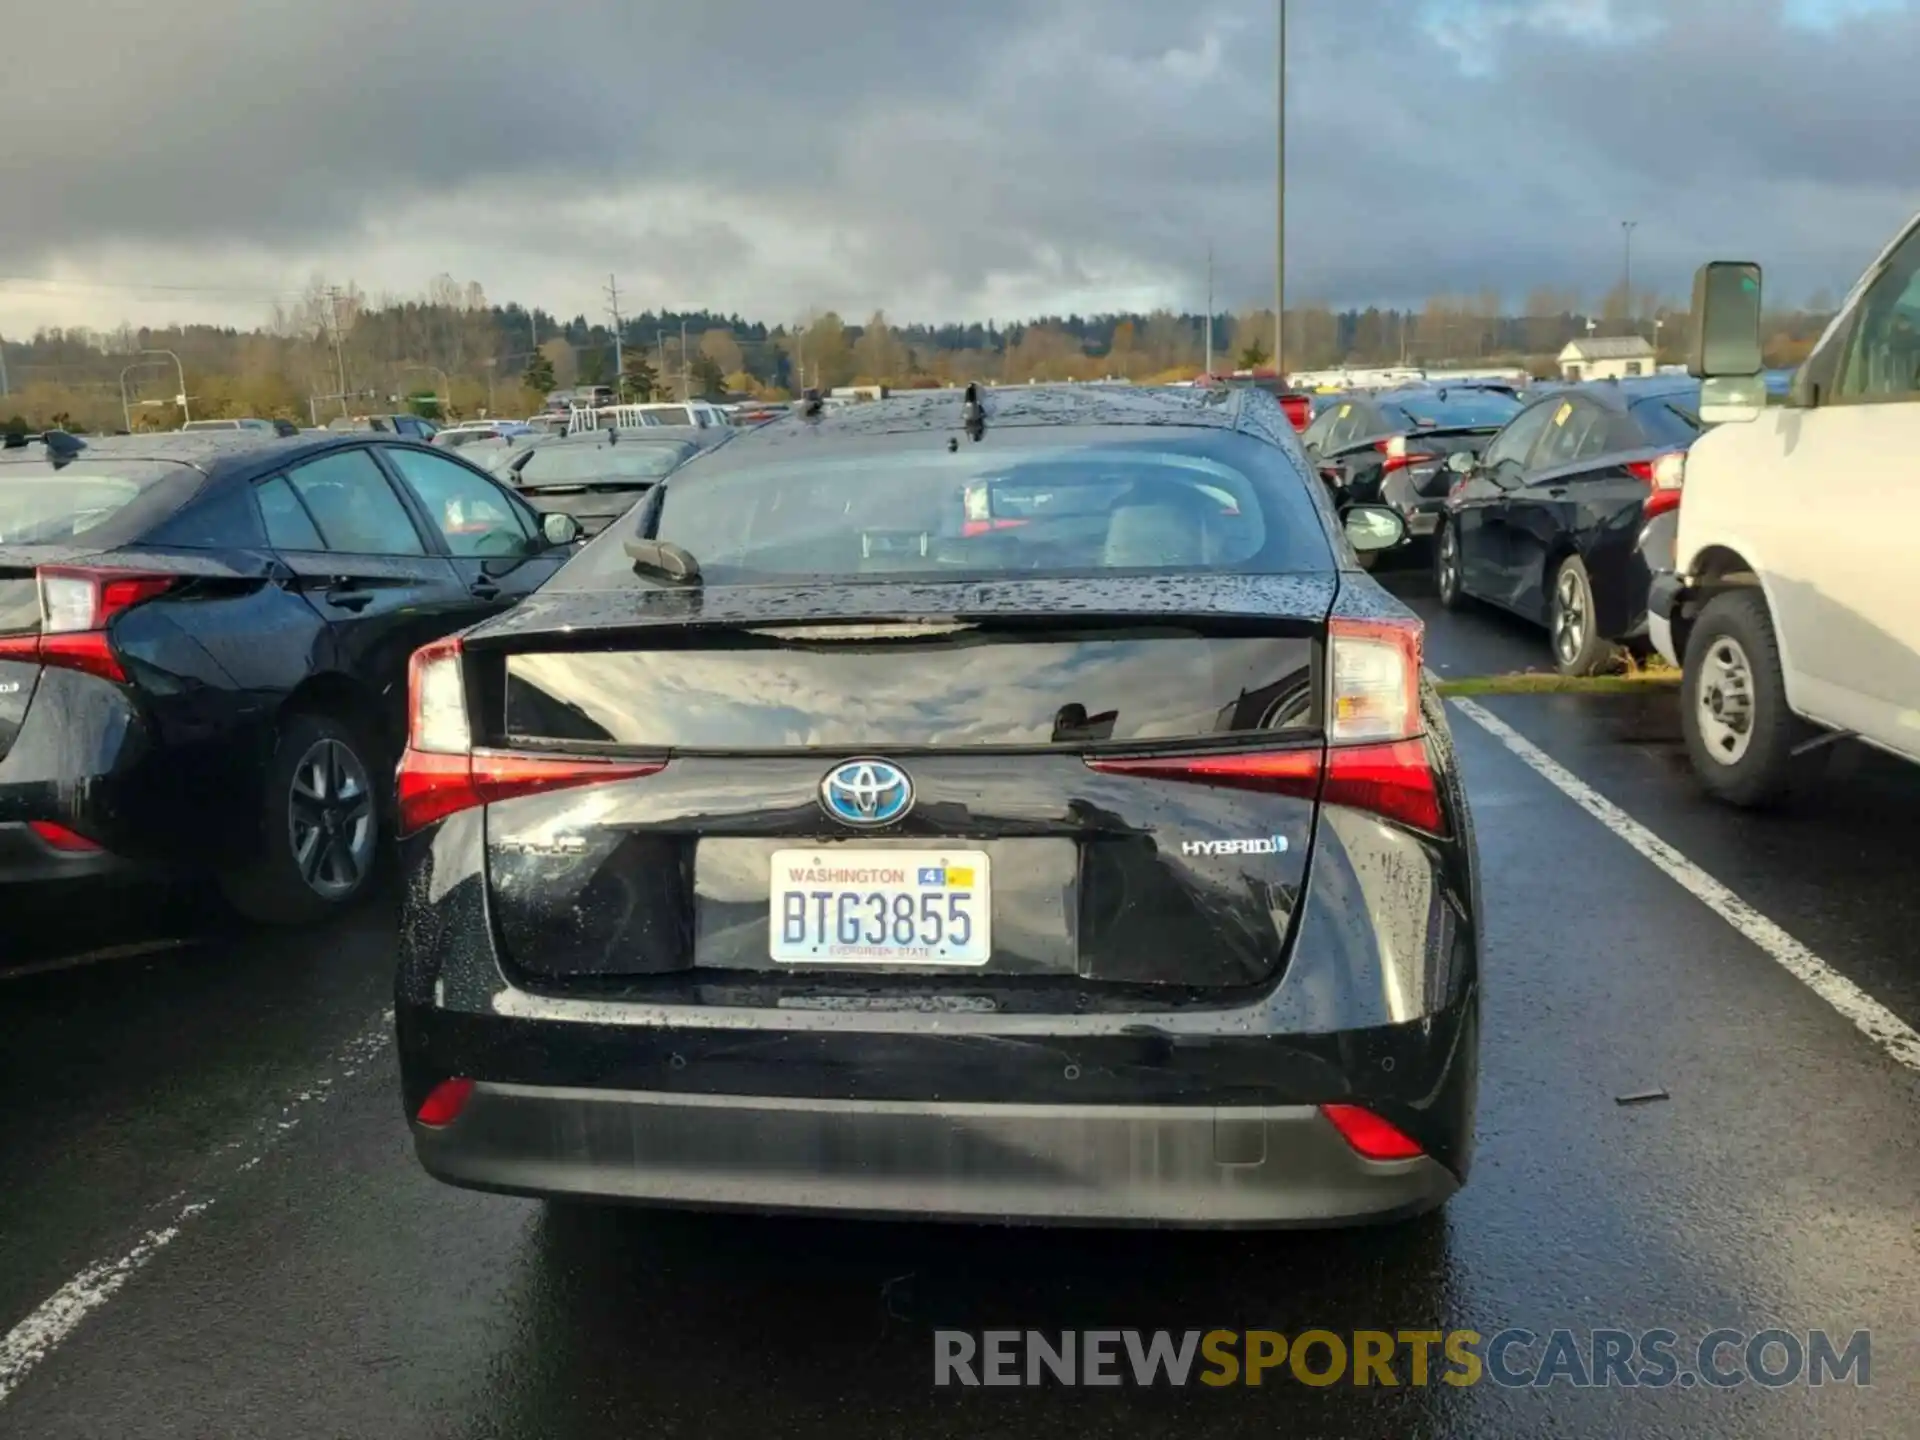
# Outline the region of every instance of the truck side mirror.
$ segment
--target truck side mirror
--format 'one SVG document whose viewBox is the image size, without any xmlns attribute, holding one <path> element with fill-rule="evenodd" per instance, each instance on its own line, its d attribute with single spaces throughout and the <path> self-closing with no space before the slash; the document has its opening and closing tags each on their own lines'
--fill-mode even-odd
<svg viewBox="0 0 1920 1440">
<path fill-rule="evenodd" d="M 1762 267 L 1749 262 L 1712 261 L 1701 267 L 1695 277 L 1692 309 L 1696 327 L 1689 359 L 1689 374 L 1701 379 L 1758 377 L 1764 368 L 1761 343 Z"/>
</svg>

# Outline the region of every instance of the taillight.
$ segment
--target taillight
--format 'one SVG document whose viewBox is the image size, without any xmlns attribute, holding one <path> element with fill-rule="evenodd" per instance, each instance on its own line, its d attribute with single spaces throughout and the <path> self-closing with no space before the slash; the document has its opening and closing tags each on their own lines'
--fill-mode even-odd
<svg viewBox="0 0 1920 1440">
<path fill-rule="evenodd" d="M 628 762 L 530 754 L 473 747 L 466 703 L 463 646 L 456 636 L 416 650 L 409 667 L 409 740 L 398 770 L 397 789 L 400 834 L 409 835 L 461 811 L 524 796 L 648 775 L 664 769 L 664 762 Z"/>
<path fill-rule="evenodd" d="M 99 843 L 59 823 L 47 821 L 28 821 L 28 829 L 52 850 L 67 854 L 93 854 L 101 852 L 103 848 Z"/>
<path fill-rule="evenodd" d="M 1643 513 L 1649 518 L 1677 509 L 1681 502 L 1687 458 L 1685 452 L 1672 452 L 1650 460 L 1630 462 L 1627 467 L 1630 473 L 1649 486 L 1649 493 L 1643 504 Z"/>
<path fill-rule="evenodd" d="M 1329 1104 L 1320 1107 L 1322 1112 L 1350 1147 L 1364 1159 L 1377 1162 L 1399 1161 L 1420 1158 L 1424 1153 L 1422 1147 L 1385 1119 L 1362 1107 L 1345 1104 Z"/>
<path fill-rule="evenodd" d="M 0 659 L 21 660 L 88 673 L 120 684 L 128 678 L 107 637 L 108 626 L 118 615 L 179 585 L 184 577 L 119 569 L 40 567 L 37 572 L 41 616 L 39 634 L 0 637 Z"/>
<path fill-rule="evenodd" d="M 1406 436 L 1396 436 L 1376 442 L 1374 447 L 1383 457 L 1382 474 L 1389 474 L 1416 464 L 1431 462 L 1438 459 L 1436 455 L 1411 450 Z"/>
<path fill-rule="evenodd" d="M 1330 690 L 1326 748 L 1135 758 L 1088 758 L 1093 771 L 1295 796 L 1364 811 L 1435 835 L 1446 833 L 1445 819 L 1425 745 L 1421 701 L 1422 628 L 1419 621 L 1355 621 L 1336 619 L 1329 626 Z"/>
</svg>

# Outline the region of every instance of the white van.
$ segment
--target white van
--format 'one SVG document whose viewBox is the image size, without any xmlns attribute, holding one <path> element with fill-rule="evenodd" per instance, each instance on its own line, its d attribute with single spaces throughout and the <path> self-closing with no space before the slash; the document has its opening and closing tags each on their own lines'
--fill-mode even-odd
<svg viewBox="0 0 1920 1440">
<path fill-rule="evenodd" d="M 1695 443 L 1689 457 L 1672 572 L 1655 575 L 1649 599 L 1650 631 L 1657 648 L 1683 668 L 1683 724 L 1694 767 L 1711 793 L 1738 805 L 1761 805 L 1782 797 L 1807 758 L 1836 739 L 1852 738 L 1920 763 L 1920 217 L 1916 217 L 1864 274 L 1792 383 L 1784 404 L 1768 407 L 1759 378 L 1759 267 L 1721 263 L 1703 268 L 1695 290 L 1700 329 L 1692 372 L 1704 378 L 1701 418 L 1722 423 Z"/>
</svg>

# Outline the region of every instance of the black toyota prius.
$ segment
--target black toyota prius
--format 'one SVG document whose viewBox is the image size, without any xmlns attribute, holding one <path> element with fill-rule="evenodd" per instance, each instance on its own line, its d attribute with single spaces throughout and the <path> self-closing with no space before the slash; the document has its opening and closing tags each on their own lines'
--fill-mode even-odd
<svg viewBox="0 0 1920 1440">
<path fill-rule="evenodd" d="M 507 1193 L 672 1205 L 1010 1222 L 1317 1226 L 1402 1218 L 1442 1205 L 1468 1175 L 1477 1076 L 1478 892 L 1471 826 L 1442 710 L 1423 669 L 1421 623 L 1360 570 L 1358 553 L 1402 538 L 1391 511 L 1333 512 L 1279 406 L 1260 392 L 1025 389 L 907 397 L 768 423 L 664 481 L 517 609 L 415 653 L 399 795 L 406 881 L 396 1008 L 406 1114 L 426 1170 L 456 1185 Z"/>
</svg>

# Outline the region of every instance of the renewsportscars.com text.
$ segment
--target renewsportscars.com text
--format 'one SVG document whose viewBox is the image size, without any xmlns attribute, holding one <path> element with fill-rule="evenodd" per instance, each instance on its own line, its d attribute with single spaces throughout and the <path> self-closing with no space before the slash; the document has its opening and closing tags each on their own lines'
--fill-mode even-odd
<svg viewBox="0 0 1920 1440">
<path fill-rule="evenodd" d="M 1470 1330 L 1332 1331 L 1183 1331 L 1093 1330 L 1073 1332 L 939 1330 L 934 1333 L 934 1384 L 944 1386 L 1226 1387 L 1292 1383 L 1310 1386 L 1472 1386 L 1489 1383 L 1504 1388 L 1659 1388 L 1871 1384 L 1871 1333 L 1715 1330 L 1689 1343 L 1672 1330 L 1558 1329 L 1543 1334 L 1515 1327 L 1487 1336 Z"/>
</svg>

